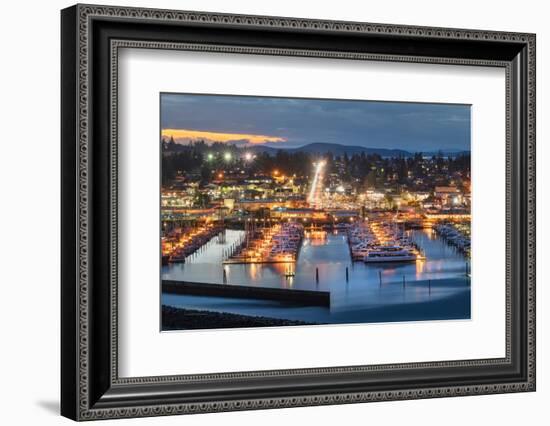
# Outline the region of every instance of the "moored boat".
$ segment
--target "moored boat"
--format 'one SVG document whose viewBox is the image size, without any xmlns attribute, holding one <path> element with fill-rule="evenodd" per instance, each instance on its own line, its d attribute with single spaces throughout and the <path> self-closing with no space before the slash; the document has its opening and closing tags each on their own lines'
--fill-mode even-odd
<svg viewBox="0 0 550 426">
<path fill-rule="evenodd" d="M 410 262 L 418 260 L 418 255 L 413 251 L 400 246 L 381 246 L 376 248 L 369 250 L 367 254 L 362 260 L 366 263 L 397 262 Z"/>
</svg>

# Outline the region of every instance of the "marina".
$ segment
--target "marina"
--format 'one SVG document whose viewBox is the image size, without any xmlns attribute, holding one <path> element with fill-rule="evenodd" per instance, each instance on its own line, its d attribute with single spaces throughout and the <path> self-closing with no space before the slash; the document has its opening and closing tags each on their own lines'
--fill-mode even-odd
<svg viewBox="0 0 550 426">
<path fill-rule="evenodd" d="M 299 321 L 313 321 L 317 323 L 337 323 L 387 320 L 390 313 L 404 320 L 422 320 L 444 318 L 468 318 L 470 314 L 470 279 L 465 273 L 466 257 L 431 229 L 405 231 L 405 236 L 425 251 L 425 259 L 408 262 L 388 262 L 376 263 L 354 262 L 351 256 L 347 230 L 305 232 L 296 261 L 289 264 L 251 263 L 221 264 L 225 249 L 243 238 L 244 231 L 228 230 L 224 244 L 211 243 L 208 248 L 185 263 L 164 265 L 162 269 L 162 279 L 221 284 L 225 286 L 239 286 L 328 292 L 330 296 L 330 307 L 308 306 L 297 307 L 283 301 L 265 300 L 261 298 L 248 299 L 185 294 L 163 293 L 162 304 L 175 307 L 225 312 L 243 315 L 255 315 Z"/>
</svg>

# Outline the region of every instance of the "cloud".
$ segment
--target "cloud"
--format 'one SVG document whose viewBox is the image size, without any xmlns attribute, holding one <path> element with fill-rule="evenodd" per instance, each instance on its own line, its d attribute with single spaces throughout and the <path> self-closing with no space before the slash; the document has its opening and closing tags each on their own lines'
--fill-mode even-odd
<svg viewBox="0 0 550 426">
<path fill-rule="evenodd" d="M 275 136 L 256 134 L 226 133 L 220 132 L 195 130 L 187 129 L 162 129 L 162 137 L 168 138 L 173 137 L 176 142 L 183 143 L 199 140 L 203 140 L 207 142 L 246 142 L 250 144 L 256 144 L 285 142 L 286 138 Z"/>
<path fill-rule="evenodd" d="M 466 105 L 356 100 L 283 98 L 254 96 L 191 94 L 162 94 L 161 99 L 161 129 L 200 129 L 203 133 L 180 139 L 182 143 L 201 138 L 208 142 L 242 141 L 249 144 L 275 143 L 281 146 L 297 147 L 316 142 L 335 143 L 368 147 L 398 148 L 407 150 L 470 149 L 470 106 Z"/>
</svg>

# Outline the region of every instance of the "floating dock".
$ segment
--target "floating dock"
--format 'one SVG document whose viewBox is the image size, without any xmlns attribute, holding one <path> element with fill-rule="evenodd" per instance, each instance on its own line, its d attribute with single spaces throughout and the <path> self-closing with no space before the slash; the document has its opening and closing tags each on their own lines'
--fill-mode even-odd
<svg viewBox="0 0 550 426">
<path fill-rule="evenodd" d="M 295 259 L 287 260 L 270 260 L 238 259 L 229 259 L 222 262 L 224 265 L 239 264 L 272 264 L 289 263 L 293 264 L 295 263 Z"/>
</svg>

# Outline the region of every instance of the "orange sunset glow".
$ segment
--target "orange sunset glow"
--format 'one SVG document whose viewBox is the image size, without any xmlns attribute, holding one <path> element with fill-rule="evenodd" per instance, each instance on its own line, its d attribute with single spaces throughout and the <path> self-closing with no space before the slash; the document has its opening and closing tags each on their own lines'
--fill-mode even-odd
<svg viewBox="0 0 550 426">
<path fill-rule="evenodd" d="M 184 129 L 162 129 L 162 137 L 172 137 L 177 141 L 185 141 L 201 139 L 216 142 L 224 142 L 245 140 L 252 144 L 260 144 L 268 142 L 283 142 L 287 140 L 283 137 L 254 134 L 228 133 L 196 130 Z"/>
</svg>

